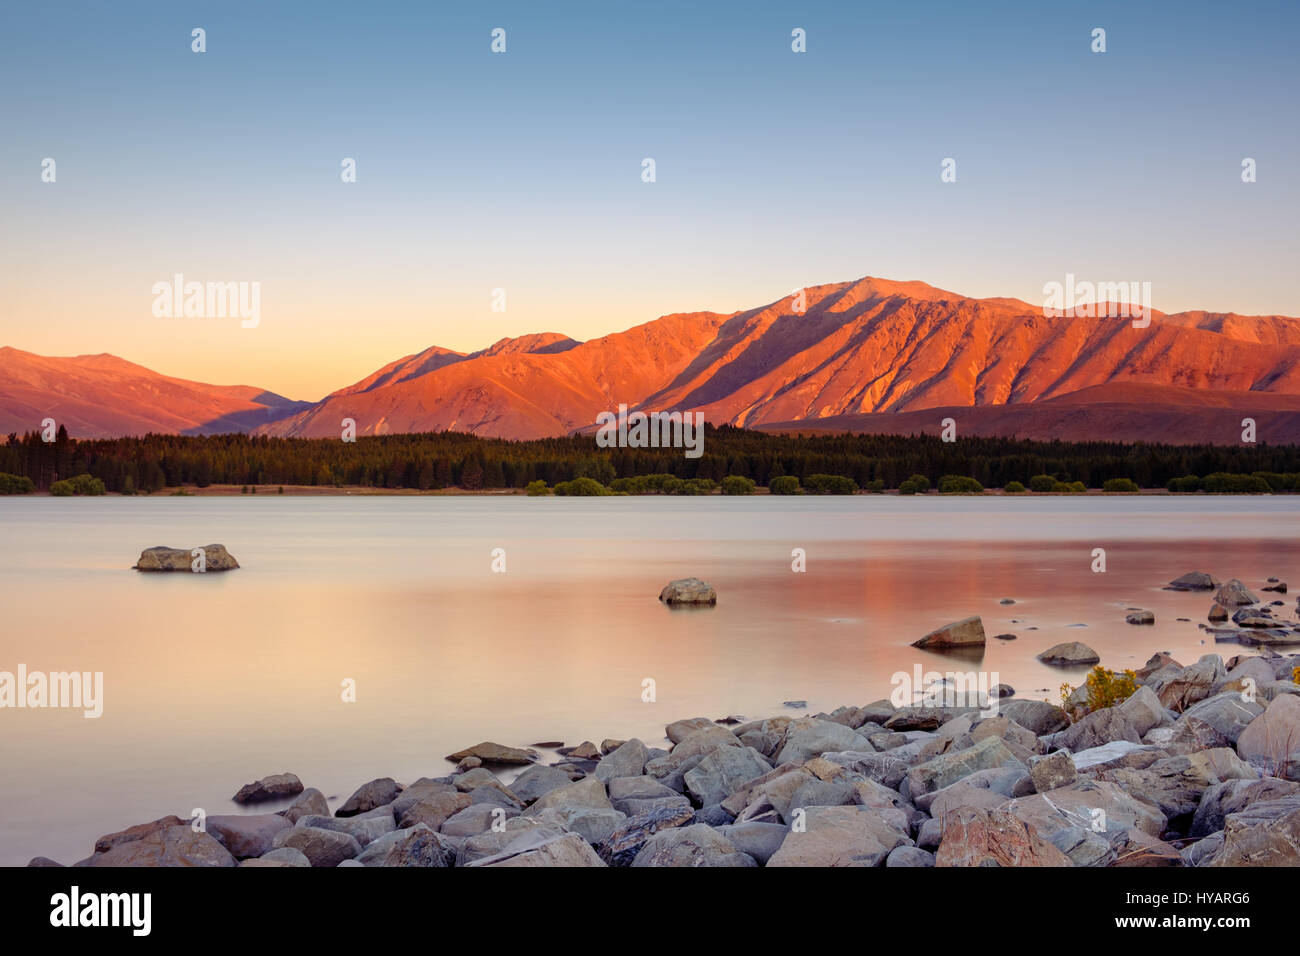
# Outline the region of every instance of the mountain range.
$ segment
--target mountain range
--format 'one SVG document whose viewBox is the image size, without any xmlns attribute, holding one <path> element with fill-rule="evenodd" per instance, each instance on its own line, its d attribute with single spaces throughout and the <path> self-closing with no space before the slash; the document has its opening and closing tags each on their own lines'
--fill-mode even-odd
<svg viewBox="0 0 1300 956">
<path fill-rule="evenodd" d="M 870 278 L 813 287 L 758 308 L 729 314 L 702 312 L 674 314 L 583 343 L 554 332 L 507 338 L 472 354 L 434 347 L 398 360 L 316 402 L 297 402 L 255 387 L 206 385 L 167 377 L 109 355 L 49 358 L 0 347 L 0 432 L 30 430 L 51 416 L 82 438 L 158 431 L 204 434 L 235 430 L 279 436 L 338 437 L 345 417 L 355 420 L 357 435 L 450 430 L 525 440 L 591 429 L 599 412 L 617 409 L 702 411 L 708 422 L 783 431 L 938 432 L 943 417 L 954 418 L 959 432 L 1041 438 L 1233 443 L 1240 441 L 1242 416 L 1255 417 L 1261 442 L 1300 442 L 1300 318 L 1203 312 L 1151 313 L 1150 325 L 1137 329 L 1130 318 L 1045 317 L 1042 308 L 1013 298 L 971 298 L 923 284 Z"/>
</svg>

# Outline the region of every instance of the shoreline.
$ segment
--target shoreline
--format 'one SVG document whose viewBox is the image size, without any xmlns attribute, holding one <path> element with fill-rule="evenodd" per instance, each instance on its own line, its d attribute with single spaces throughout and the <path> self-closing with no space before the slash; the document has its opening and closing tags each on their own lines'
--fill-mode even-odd
<svg viewBox="0 0 1300 956">
<path fill-rule="evenodd" d="M 928 652 L 951 652 L 949 673 L 896 674 L 894 697 L 809 715 L 804 701 L 787 701 L 787 712 L 752 720 L 738 715 L 685 717 L 664 726 L 664 741 L 594 739 L 566 748 L 561 741 L 473 744 L 444 758 L 448 769 L 403 784 L 388 776 L 371 780 L 340 802 L 285 772 L 247 783 L 232 799 L 255 812 L 207 815 L 199 822 L 172 815 L 102 836 L 78 866 L 947 866 L 1300 866 L 1300 625 L 1282 600 L 1287 585 L 1273 578 L 1256 594 L 1241 582 L 1192 571 L 1165 587 L 1185 594 L 1213 641 L 1246 643 L 1230 656 L 1211 652 L 1184 663 L 1157 649 L 1139 671 L 1110 672 L 1088 646 L 1071 641 L 1037 655 L 1045 664 L 1096 666 L 1089 679 L 1054 703 L 979 684 L 970 654 L 988 644 L 980 617 L 967 618 L 934 631 L 912 644 Z M 28 866 L 64 865 L 38 856 Z M 964 686 L 979 699 L 953 697 Z M 1139 611 L 1129 624 L 1149 623 Z"/>
</svg>

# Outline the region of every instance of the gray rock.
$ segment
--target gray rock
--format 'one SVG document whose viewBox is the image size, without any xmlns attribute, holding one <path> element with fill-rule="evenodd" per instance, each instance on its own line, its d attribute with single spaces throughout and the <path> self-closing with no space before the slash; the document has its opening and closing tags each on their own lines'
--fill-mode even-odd
<svg viewBox="0 0 1300 956">
<path fill-rule="evenodd" d="M 1226 582 L 1217 592 L 1215 598 L 1216 603 L 1225 607 L 1230 608 L 1259 603 L 1259 598 L 1255 595 L 1238 579 L 1233 578 Z"/>
<path fill-rule="evenodd" d="M 299 818 L 296 825 L 302 827 L 315 827 L 349 834 L 354 837 L 363 848 L 376 839 L 397 829 L 397 825 L 390 806 L 382 806 L 361 814 L 347 818 L 313 815 L 305 815 Z"/>
<path fill-rule="evenodd" d="M 599 852 L 600 858 L 609 866 L 630 866 L 651 836 L 660 831 L 691 825 L 693 818 L 689 805 L 670 805 L 666 804 L 629 817 L 617 826 L 603 843 Z"/>
<path fill-rule="evenodd" d="M 1155 617 L 1153 612 L 1149 610 L 1137 610 L 1127 614 L 1125 619 L 1127 624 L 1134 625 L 1154 625 L 1155 621 Z"/>
<path fill-rule="evenodd" d="M 643 774 L 647 756 L 646 746 L 638 739 L 631 739 L 605 756 L 597 766 L 594 772 L 596 778 L 608 784 L 611 780 L 621 777 L 636 777 Z"/>
<path fill-rule="evenodd" d="M 1087 715 L 1065 730 L 1056 742 L 1058 746 L 1075 752 L 1097 747 L 1118 740 L 1125 740 L 1135 744 L 1141 742 L 1141 737 L 1134 726 L 1119 708 L 1105 708 Z"/>
<path fill-rule="evenodd" d="M 95 867 L 236 867 L 236 860 L 221 843 L 208 833 L 194 830 L 188 824 L 153 830 L 137 839 L 117 844 L 106 852 L 93 854 L 83 865 Z"/>
<path fill-rule="evenodd" d="M 784 742 L 775 758 L 776 763 L 801 763 L 812 757 L 835 751 L 871 751 L 873 747 L 866 738 L 842 724 L 809 717 L 792 720 L 786 730 Z"/>
<path fill-rule="evenodd" d="M 282 811 L 284 818 L 290 823 L 296 823 L 299 818 L 309 814 L 326 816 L 330 813 L 326 799 L 320 790 L 313 788 L 306 788 L 286 810 Z"/>
<path fill-rule="evenodd" d="M 392 803 L 400 793 L 400 786 L 391 778 L 386 777 L 370 781 L 356 790 L 334 814 L 339 817 L 348 817 L 357 815 Z"/>
<path fill-rule="evenodd" d="M 706 756 L 694 767 L 684 773 L 683 780 L 686 790 L 697 803 L 704 806 L 718 803 L 750 781 L 770 771 L 772 767 L 757 751 L 749 747 L 724 747 L 718 748 Z"/>
<path fill-rule="evenodd" d="M 906 778 L 909 791 L 913 796 L 926 793 L 946 787 L 975 771 L 996 767 L 1012 767 L 1024 772 L 1026 768 L 1000 738 L 989 737 L 965 750 L 950 751 L 911 768 L 907 773 Z"/>
<path fill-rule="evenodd" d="M 260 857 L 272 850 L 273 841 L 277 833 L 292 825 L 282 816 L 272 813 L 252 815 L 213 815 L 206 817 L 205 824 L 207 832 L 217 839 L 237 859 Z"/>
<path fill-rule="evenodd" d="M 282 798 L 296 795 L 302 793 L 304 789 L 300 779 L 292 773 L 283 773 L 266 777 L 243 786 L 233 797 L 234 802 L 242 804 Z"/>
<path fill-rule="evenodd" d="M 1049 755 L 1036 757 L 1030 760 L 1029 771 L 1036 792 L 1043 793 L 1073 784 L 1077 776 L 1076 768 L 1069 754 L 1063 751 L 1058 751 Z"/>
<path fill-rule="evenodd" d="M 1066 642 L 1054 646 L 1038 654 L 1036 658 L 1044 663 L 1060 666 L 1081 666 L 1099 663 L 1100 658 L 1097 652 L 1085 644 L 1078 642 Z"/>
<path fill-rule="evenodd" d="M 1188 708 L 1174 725 L 1176 734 L 1180 724 L 1195 721 L 1201 721 L 1208 725 L 1229 743 L 1235 746 L 1239 738 L 1248 725 L 1264 711 L 1264 706 L 1253 702 L 1243 702 L 1241 693 L 1227 692 L 1205 699 Z"/>
<path fill-rule="evenodd" d="M 552 767 L 541 765 L 534 765 L 523 771 L 510 785 L 511 793 L 526 803 L 530 803 L 558 788 L 567 786 L 573 782 L 567 773 Z"/>
<path fill-rule="evenodd" d="M 758 865 L 754 858 L 740 850 L 717 831 L 707 826 L 695 824 L 690 826 L 661 829 L 647 839 L 631 865 L 637 867 L 670 866 L 705 867 L 754 867 Z"/>
<path fill-rule="evenodd" d="M 542 839 L 540 831 L 524 832 L 504 850 L 495 855 L 475 860 L 468 865 L 474 867 L 586 867 L 606 865 L 580 836 L 571 833 Z"/>
<path fill-rule="evenodd" d="M 1169 589 L 1184 591 L 1207 590 L 1212 590 L 1219 587 L 1219 582 L 1211 575 L 1205 572 L 1195 571 L 1183 575 L 1169 583 Z"/>
<path fill-rule="evenodd" d="M 289 847 L 299 850 L 307 857 L 313 867 L 333 867 L 343 860 L 355 858 L 361 854 L 362 848 L 356 839 L 347 833 L 315 827 L 295 826 L 278 832 L 273 841 L 273 848 Z"/>
<path fill-rule="evenodd" d="M 1025 699 L 1018 699 L 1004 702 L 999 705 L 999 714 L 1008 718 L 1026 728 L 1036 735 L 1043 735 L 1062 730 L 1070 724 L 1061 708 L 1043 701 L 1037 701 Z"/>
<path fill-rule="evenodd" d="M 779 849 L 789 831 L 788 827 L 778 824 L 759 822 L 746 822 L 719 827 L 718 831 L 742 852 L 754 858 L 761 866 L 766 866 L 770 859 Z"/>
<path fill-rule="evenodd" d="M 278 849 L 273 849 L 259 857 L 246 859 L 239 863 L 239 867 L 282 867 L 305 868 L 310 867 L 310 862 L 306 856 L 299 851 L 290 847 L 283 847 Z"/>
<path fill-rule="evenodd" d="M 690 801 L 683 795 L 667 787 L 650 777 L 617 777 L 609 781 L 608 796 L 613 808 L 631 817 L 652 809 L 665 806 L 690 808 Z M 727 751 L 736 748 L 722 748 Z"/>
<path fill-rule="evenodd" d="M 916 868 L 933 867 L 935 863 L 935 855 L 916 846 L 898 846 L 891 851 L 887 857 L 884 866 L 889 867 L 905 867 Z"/>
<path fill-rule="evenodd" d="M 791 866 L 840 866 L 871 867 L 880 865 L 895 847 L 910 844 L 911 840 L 872 808 L 852 806 L 808 807 L 803 815 L 803 829 L 792 828 L 777 851 L 767 862 L 768 867 Z"/>
<path fill-rule="evenodd" d="M 447 756 L 446 760 L 456 763 L 468 757 L 476 757 L 484 764 L 525 765 L 532 763 L 538 759 L 540 755 L 536 750 L 510 747 L 496 743 L 485 741 Z"/>
</svg>

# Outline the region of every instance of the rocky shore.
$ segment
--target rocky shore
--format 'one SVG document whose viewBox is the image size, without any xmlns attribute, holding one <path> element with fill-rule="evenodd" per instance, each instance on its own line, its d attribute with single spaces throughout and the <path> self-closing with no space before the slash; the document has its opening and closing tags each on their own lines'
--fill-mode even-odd
<svg viewBox="0 0 1300 956">
<path fill-rule="evenodd" d="M 331 814 L 325 795 L 286 772 L 248 783 L 232 799 L 242 804 L 293 801 L 275 812 L 162 818 L 102 837 L 79 866 L 743 866 L 1300 866 L 1300 654 L 1281 655 L 1270 644 L 1300 644 L 1296 623 L 1234 579 L 1223 585 L 1199 571 L 1170 583 L 1171 590 L 1216 592 L 1207 617 L 1227 624 L 1203 625 L 1218 639 L 1253 645 L 1258 652 L 1224 658 L 1214 653 L 1185 664 L 1157 651 L 1110 706 L 1098 706 L 1083 686 L 1061 703 L 1006 697 L 1012 690 L 999 685 L 975 706 L 905 705 L 882 700 L 809 716 L 687 718 L 666 725 L 664 742 L 606 740 L 565 747 L 555 740 L 523 748 L 485 741 L 447 756 L 453 771 L 403 784 L 386 777 L 363 784 Z M 969 618 L 920 639 L 918 646 L 961 651 L 986 639 L 979 618 Z M 1053 648 L 1068 664 L 1091 658 L 1085 644 Z M 544 764 L 541 749 L 555 750 L 559 758 Z M 1271 579 L 1268 590 L 1285 594 L 1286 585 Z M 30 866 L 62 865 L 39 857 Z"/>
</svg>

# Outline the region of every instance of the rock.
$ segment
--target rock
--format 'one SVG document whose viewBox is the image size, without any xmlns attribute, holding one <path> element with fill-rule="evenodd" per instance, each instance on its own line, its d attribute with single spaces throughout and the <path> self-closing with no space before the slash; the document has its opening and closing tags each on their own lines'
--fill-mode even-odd
<svg viewBox="0 0 1300 956">
<path fill-rule="evenodd" d="M 191 552 L 198 549 L 178 549 L 161 546 L 144 549 L 133 569 L 144 572 L 195 572 L 194 563 L 198 557 Z M 201 546 L 204 553 L 204 568 L 206 572 L 231 570 L 239 568 L 237 561 L 229 554 L 224 546 L 219 544 Z"/>
<path fill-rule="evenodd" d="M 443 836 L 454 839 L 476 836 L 488 831 L 499 821 L 504 822 L 509 816 L 517 815 L 519 811 L 486 804 L 476 804 L 459 811 L 444 821 L 439 831 Z"/>
<path fill-rule="evenodd" d="M 1076 780 L 1077 772 L 1073 761 L 1068 752 L 1058 751 L 1049 755 L 1034 758 L 1030 761 L 1029 771 L 1036 792 L 1043 793 L 1073 784 Z"/>
<path fill-rule="evenodd" d="M 491 742 L 483 742 L 447 756 L 445 759 L 454 763 L 470 756 L 476 757 L 485 764 L 527 765 L 537 760 L 541 756 L 536 750 L 515 748 Z"/>
<path fill-rule="evenodd" d="M 157 831 L 179 826 L 187 826 L 189 822 L 174 815 L 170 815 L 150 822 L 133 826 L 124 830 L 102 836 L 95 842 L 94 853 L 104 853 L 122 844 L 135 841 Z"/>
<path fill-rule="evenodd" d="M 205 823 L 206 831 L 214 837 L 237 859 L 260 857 L 272 850 L 275 836 L 282 830 L 293 825 L 284 817 L 273 813 L 252 815 L 211 815 L 206 817 Z"/>
<path fill-rule="evenodd" d="M 1258 775 L 1229 748 L 1218 748 L 1186 755 L 1168 757 L 1157 761 L 1145 769 L 1118 768 L 1101 770 L 1094 775 L 1095 779 L 1113 782 L 1129 793 L 1157 806 L 1167 819 L 1167 827 L 1180 832 L 1188 829 L 1205 791 L 1211 786 L 1229 779 L 1254 779 Z"/>
<path fill-rule="evenodd" d="M 666 726 L 665 735 L 674 744 L 678 744 L 688 736 L 698 731 L 714 727 L 714 722 L 705 717 L 696 717 L 676 721 Z"/>
<path fill-rule="evenodd" d="M 1195 867 L 1212 865 L 1214 859 L 1222 850 L 1224 843 L 1224 832 L 1219 831 L 1184 848 L 1180 853 L 1184 866 Z"/>
<path fill-rule="evenodd" d="M 1218 603 L 1213 603 L 1206 619 L 1212 622 L 1222 622 L 1227 620 L 1229 616 L 1229 610 Z"/>
<path fill-rule="evenodd" d="M 299 850 L 307 857 L 313 867 L 334 867 L 346 859 L 353 859 L 361 854 L 362 848 L 356 839 L 347 833 L 315 827 L 295 826 L 278 832 L 273 841 L 273 848 L 289 847 Z"/>
<path fill-rule="evenodd" d="M 1070 826 L 1057 830 L 1051 834 L 1049 840 L 1055 847 L 1066 855 L 1075 866 L 1100 867 L 1112 865 L 1118 855 L 1110 840 L 1104 835 L 1080 826 Z"/>
<path fill-rule="evenodd" d="M 1229 744 L 1234 746 L 1248 725 L 1265 710 L 1259 703 L 1243 702 L 1241 693 L 1228 692 L 1219 694 L 1199 702 L 1188 708 L 1174 725 L 1176 737 L 1181 725 L 1197 721 L 1205 723 L 1216 732 Z"/>
<path fill-rule="evenodd" d="M 560 752 L 562 756 L 568 757 L 574 760 L 579 760 L 595 762 L 600 760 L 602 755 L 598 747 L 592 741 L 585 741 L 572 748 L 561 748 Z"/>
<path fill-rule="evenodd" d="M 376 867 L 430 867 L 443 868 L 455 866 L 456 860 L 456 851 L 450 839 L 422 824 L 407 829 L 398 830 L 372 843 L 357 859 L 362 865 Z"/>
<path fill-rule="evenodd" d="M 478 860 L 505 852 L 520 844 L 531 848 L 551 837 L 565 836 L 568 831 L 557 825 L 549 825 L 537 819 L 518 816 L 506 820 L 504 826 L 465 839 L 458 849 L 455 866 L 464 867 Z"/>
<path fill-rule="evenodd" d="M 735 823 L 735 816 L 720 804 L 703 807 L 695 811 L 691 823 L 696 824 L 703 824 L 717 828 Z"/>
<path fill-rule="evenodd" d="M 690 826 L 661 829 L 647 839 L 631 865 L 637 867 L 670 866 L 697 867 L 754 867 L 758 865 L 752 857 L 741 851 L 717 831 L 707 826 L 695 824 Z"/>
<path fill-rule="evenodd" d="M 631 739 L 607 754 L 594 771 L 596 778 L 608 784 L 612 780 L 619 777 L 637 777 L 643 773 L 648 753 L 643 742 L 638 739 Z"/>
<path fill-rule="evenodd" d="M 457 765 L 457 771 L 464 772 L 481 767 L 482 765 L 480 758 L 474 756 L 470 756 L 462 759 Z"/>
<path fill-rule="evenodd" d="M 284 818 L 291 823 L 296 823 L 299 818 L 308 814 L 326 816 L 330 813 L 326 799 L 320 790 L 315 788 L 306 788 L 286 810 L 282 811 Z"/>
<path fill-rule="evenodd" d="M 476 860 L 467 865 L 474 867 L 585 867 L 606 865 L 589 845 L 578 834 L 568 834 L 541 839 L 539 835 L 526 833 L 511 843 L 510 848 L 495 855 Z"/>
<path fill-rule="evenodd" d="M 304 827 L 315 827 L 349 834 L 354 837 L 363 849 L 375 840 L 397 829 L 396 822 L 390 806 L 386 805 L 356 816 L 345 818 L 307 814 L 299 818 L 296 825 Z"/>
<path fill-rule="evenodd" d="M 118 843 L 106 852 L 94 854 L 84 865 L 92 867 L 236 867 L 236 860 L 225 847 L 210 834 L 192 829 L 189 824 L 155 829 L 138 838 Z"/>
<path fill-rule="evenodd" d="M 282 847 L 278 849 L 273 849 L 259 857 L 246 859 L 239 863 L 239 867 L 281 867 L 304 868 L 310 867 L 310 862 L 304 854 L 297 850 L 290 847 Z"/>
<path fill-rule="evenodd" d="M 717 600 L 716 591 L 712 586 L 697 578 L 692 577 L 672 581 L 660 591 L 659 600 L 671 606 L 678 605 L 715 605 Z"/>
<path fill-rule="evenodd" d="M 978 770 L 1000 767 L 1010 767 L 1024 771 L 1025 767 L 1000 738 L 988 737 L 964 750 L 951 750 L 910 769 L 906 776 L 909 792 L 913 797 L 944 788 Z"/>
<path fill-rule="evenodd" d="M 1213 687 L 1225 677 L 1226 672 L 1219 654 L 1204 655 L 1197 663 L 1173 672 L 1164 671 L 1151 679 L 1150 684 L 1157 693 L 1162 705 L 1179 712 L 1208 697 Z"/>
<path fill-rule="evenodd" d="M 405 809 L 397 819 L 399 828 L 406 829 L 422 822 L 435 830 L 441 827 L 445 820 L 472 804 L 471 796 L 456 792 L 431 792 Z"/>
<path fill-rule="evenodd" d="M 604 842 L 599 852 L 600 859 L 610 866 L 630 866 L 649 838 L 659 831 L 688 825 L 693 816 L 689 803 L 671 805 L 665 804 L 631 816 L 617 826 Z"/>
<path fill-rule="evenodd" d="M 1142 668 L 1136 671 L 1136 676 L 1139 681 L 1145 681 L 1152 676 L 1166 669 L 1171 668 L 1181 671 L 1182 665 L 1165 652 L 1158 652 L 1151 657 Z"/>
<path fill-rule="evenodd" d="M 1012 633 L 1003 633 L 994 635 L 995 640 L 1009 641 L 1018 640 L 1017 635 Z"/>
<path fill-rule="evenodd" d="M 707 755 L 693 768 L 685 773 L 683 779 L 686 790 L 696 802 L 703 806 L 719 803 L 747 783 L 770 771 L 773 767 L 752 747 L 720 747 Z"/>
<path fill-rule="evenodd" d="M 1248 590 L 1240 580 L 1234 578 L 1226 582 L 1217 592 L 1215 598 L 1216 603 L 1225 607 L 1230 608 L 1260 603 L 1258 597 Z"/>
<path fill-rule="evenodd" d="M 291 773 L 282 773 L 269 776 L 243 786 L 233 797 L 234 802 L 242 804 L 282 798 L 296 795 L 303 792 L 304 788 L 299 778 Z"/>
<path fill-rule="evenodd" d="M 1279 799 L 1297 794 L 1300 790 L 1300 783 L 1283 780 L 1273 777 L 1264 777 L 1259 779 L 1238 778 L 1225 780 L 1206 789 L 1194 814 L 1191 826 L 1188 832 L 1191 837 L 1203 838 L 1223 829 L 1228 816 L 1246 809 L 1255 803 Z"/>
<path fill-rule="evenodd" d="M 1209 864 L 1215 866 L 1277 866 L 1294 867 L 1300 864 L 1300 797 L 1292 795 L 1275 800 L 1258 802 L 1244 810 L 1228 816 L 1225 823 L 1223 849 Z"/>
<path fill-rule="evenodd" d="M 789 831 L 785 825 L 753 821 L 722 826 L 718 831 L 742 852 L 754 858 L 760 866 L 766 866 L 781 846 Z"/>
<path fill-rule="evenodd" d="M 392 778 L 385 777 L 374 780 L 361 786 L 334 814 L 339 817 L 350 817 L 390 804 L 397 798 L 401 789 Z"/>
<path fill-rule="evenodd" d="M 1105 708 L 1086 715 L 1064 731 L 1056 742 L 1057 746 L 1074 751 L 1090 749 L 1118 740 L 1124 740 L 1134 743 L 1141 743 L 1141 738 L 1134 726 L 1119 708 Z"/>
<path fill-rule="evenodd" d="M 809 717 L 795 719 L 787 726 L 784 741 L 775 758 L 776 763 L 801 763 L 810 758 L 831 751 L 869 751 L 874 749 L 866 738 L 841 724 Z"/>
<path fill-rule="evenodd" d="M 1300 697 L 1285 693 L 1272 700 L 1262 714 L 1254 718 L 1240 734 L 1237 743 L 1237 753 L 1253 766 L 1272 776 L 1285 776 L 1284 766 L 1290 756 L 1300 750 Z"/>
<path fill-rule="evenodd" d="M 653 809 L 667 806 L 691 808 L 691 804 L 687 797 L 649 777 L 617 777 L 609 782 L 608 795 L 613 808 L 631 817 Z M 736 750 L 734 748 L 723 748 L 719 752 Z"/>
<path fill-rule="evenodd" d="M 1232 622 L 1242 628 L 1265 629 L 1278 627 L 1279 622 L 1273 618 L 1267 610 L 1262 608 L 1245 607 L 1239 609 L 1232 614 Z"/>
<path fill-rule="evenodd" d="M 1212 590 L 1219 587 L 1219 582 L 1211 575 L 1205 572 L 1195 571 L 1183 575 L 1169 583 L 1168 588 L 1181 591 L 1206 590 Z"/>
<path fill-rule="evenodd" d="M 390 806 L 395 817 L 399 822 L 407 810 L 427 797 L 440 793 L 457 793 L 455 787 L 446 779 L 420 778 L 403 790 Z"/>
<path fill-rule="evenodd" d="M 1164 708 L 1155 692 L 1148 687 L 1142 686 L 1114 708 L 1132 725 L 1139 738 L 1146 735 L 1150 730 L 1159 725 L 1166 719 Z"/>
<path fill-rule="evenodd" d="M 782 706 L 795 709 L 803 709 L 807 708 L 807 700 L 787 700 L 782 703 Z"/>
<path fill-rule="evenodd" d="M 1045 663 L 1060 666 L 1080 666 L 1099 663 L 1100 658 L 1096 651 L 1081 642 L 1069 642 L 1055 645 L 1037 655 L 1037 659 Z"/>
<path fill-rule="evenodd" d="M 1007 810 L 968 807 L 955 812 L 946 821 L 941 842 L 936 854 L 935 865 L 940 867 L 1007 866 L 1019 867 L 1066 866 L 1073 865 L 1068 857 L 1040 835 L 1036 829 Z"/>
<path fill-rule="evenodd" d="M 1125 619 L 1127 624 L 1134 625 L 1154 625 L 1155 621 L 1154 613 L 1149 610 L 1138 610 L 1127 614 Z"/>
<path fill-rule="evenodd" d="M 916 641 L 910 646 L 935 650 L 982 646 L 986 643 L 985 634 L 981 618 L 977 615 L 955 622 L 933 631 Z"/>
<path fill-rule="evenodd" d="M 1011 685 L 1003 683 L 999 683 L 992 688 L 990 693 L 993 698 L 1000 700 L 1012 697 L 1016 693 L 1015 689 Z"/>
<path fill-rule="evenodd" d="M 922 868 L 935 866 L 935 858 L 934 854 L 914 846 L 900 846 L 892 850 L 887 857 L 884 866 L 889 867 L 903 867 Z"/>
<path fill-rule="evenodd" d="M 1056 732 L 1063 729 L 1069 725 L 1069 720 L 1061 708 L 1046 702 L 1023 699 L 1016 699 L 999 704 L 999 714 L 1008 718 L 1039 736 Z"/>
<path fill-rule="evenodd" d="M 1270 579 L 1272 583 L 1260 589 L 1265 592 L 1272 592 L 1284 594 L 1289 590 L 1286 582 L 1277 581 L 1276 579 Z"/>
<path fill-rule="evenodd" d="M 30 859 L 26 866 L 29 868 L 65 868 L 65 865 L 47 857 L 39 856 Z"/>
<path fill-rule="evenodd" d="M 1106 832 L 1120 832 L 1133 826 L 1153 836 L 1160 836 L 1166 827 L 1166 818 L 1154 805 L 1128 793 L 1113 783 L 1082 778 L 1073 785 L 1043 794 L 1012 799 L 1004 808 L 1032 826 L 1047 840 L 1058 830 L 1072 826 L 1103 827 Z"/>
<path fill-rule="evenodd" d="M 803 814 L 803 831 L 791 830 L 769 861 L 767 866 L 879 866 L 894 848 L 911 842 L 906 835 L 874 809 L 863 806 L 810 806 Z"/>
<path fill-rule="evenodd" d="M 1165 755 L 1165 751 L 1157 747 L 1139 744 L 1124 740 L 1117 740 L 1100 746 L 1074 751 L 1071 757 L 1077 771 L 1081 772 L 1095 768 L 1113 766 L 1148 766 Z"/>
<path fill-rule="evenodd" d="M 522 801 L 529 803 L 558 788 L 566 786 L 573 782 L 567 773 L 552 767 L 541 765 L 533 765 L 521 773 L 510 785 L 511 792 Z"/>
</svg>

